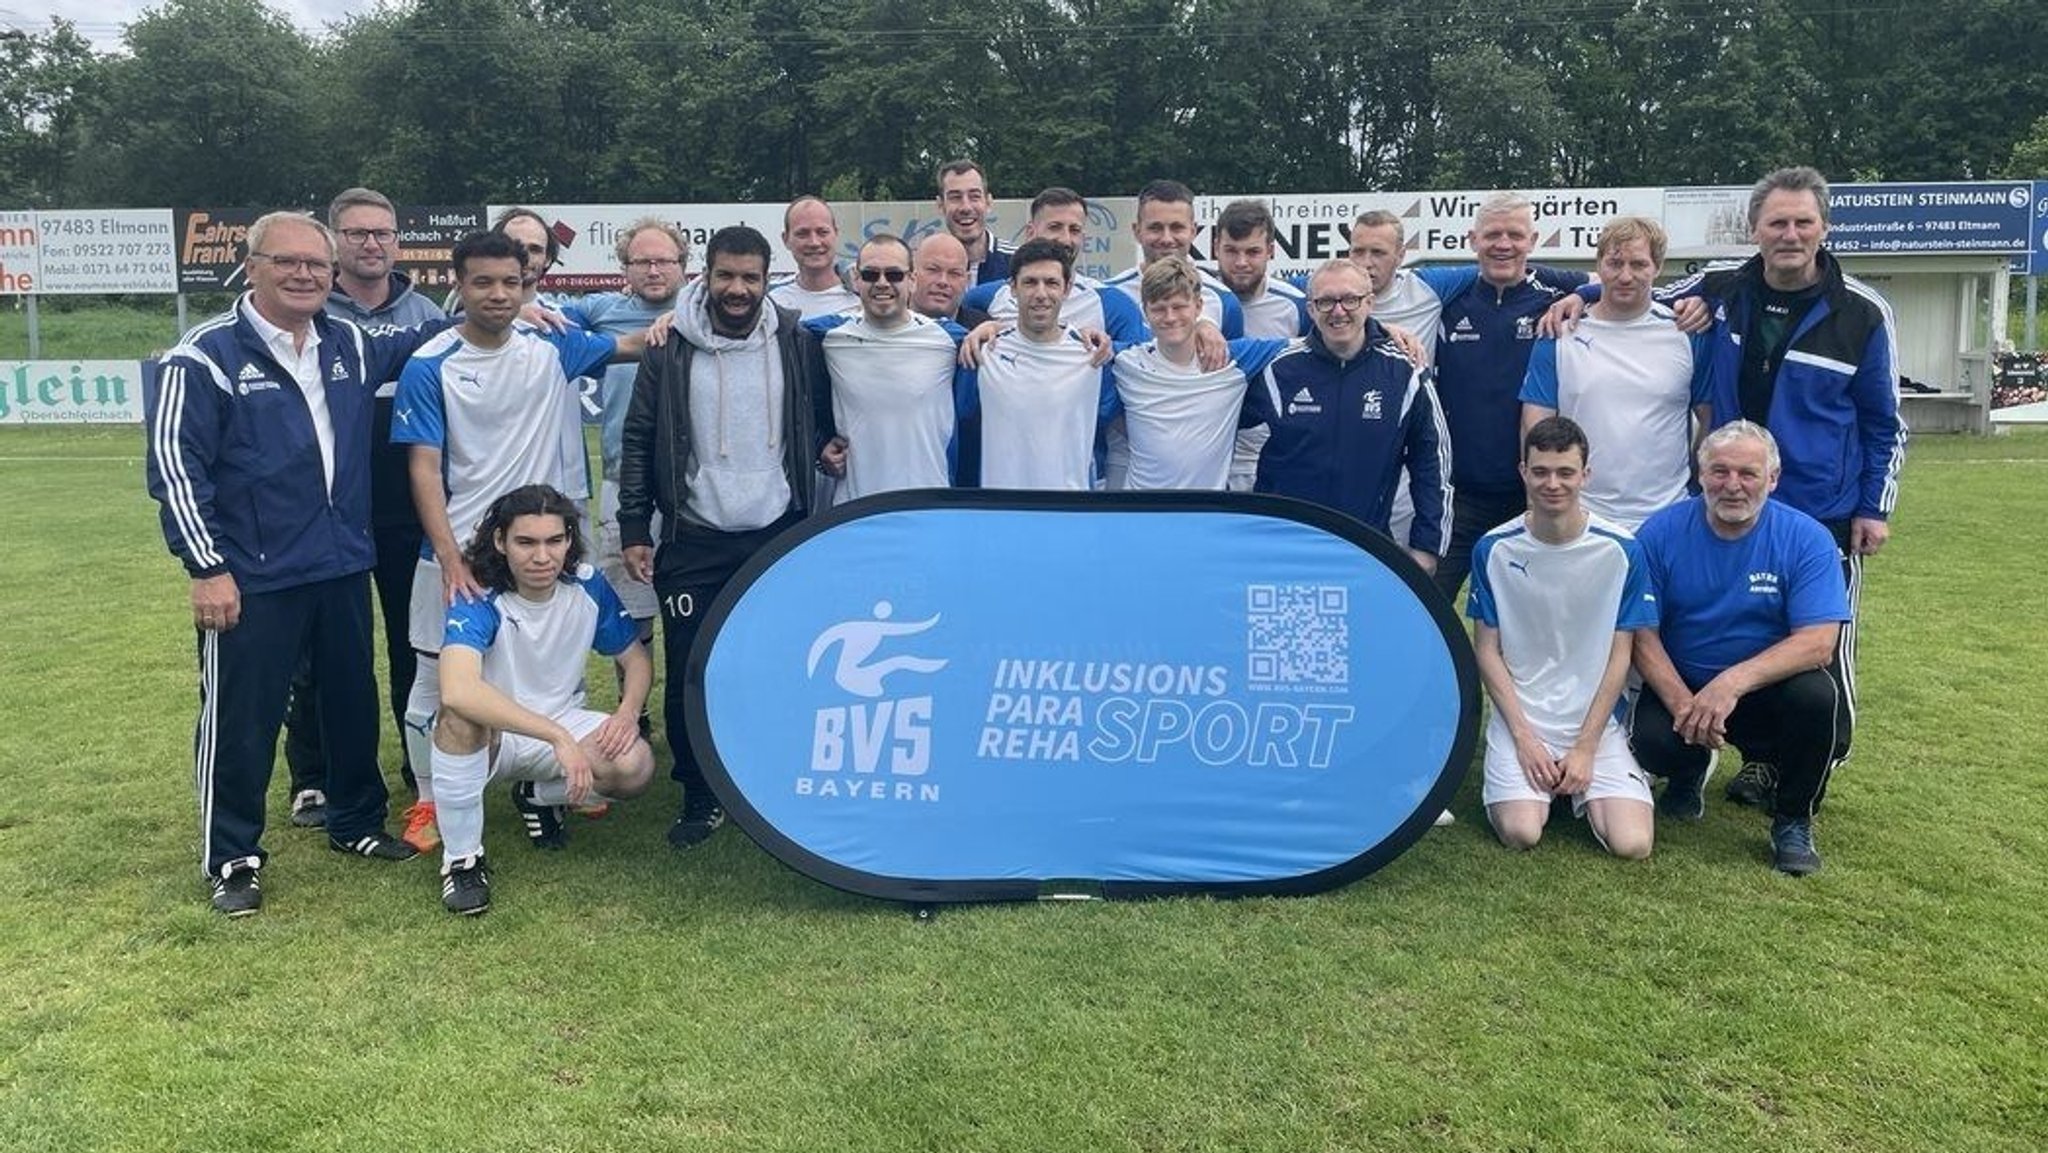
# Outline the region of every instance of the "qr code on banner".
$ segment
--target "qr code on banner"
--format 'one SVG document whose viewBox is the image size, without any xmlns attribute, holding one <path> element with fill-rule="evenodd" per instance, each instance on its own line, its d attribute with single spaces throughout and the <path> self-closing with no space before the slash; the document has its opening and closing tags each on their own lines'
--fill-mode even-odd
<svg viewBox="0 0 2048 1153">
<path fill-rule="evenodd" d="M 1349 648 L 1348 588 L 1342 585 L 1247 585 L 1248 680 L 1268 684 L 1347 685 Z"/>
</svg>

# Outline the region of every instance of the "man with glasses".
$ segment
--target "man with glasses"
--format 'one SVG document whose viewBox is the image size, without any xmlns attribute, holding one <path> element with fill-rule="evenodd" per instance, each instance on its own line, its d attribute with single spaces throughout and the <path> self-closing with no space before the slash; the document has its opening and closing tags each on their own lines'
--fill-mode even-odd
<svg viewBox="0 0 2048 1153">
<path fill-rule="evenodd" d="M 835 500 L 842 503 L 878 492 L 952 485 L 955 454 L 955 359 L 964 331 L 950 321 L 929 319 L 911 308 L 910 251 L 904 240 L 882 233 L 865 242 L 855 265 L 862 311 L 807 319 L 803 326 L 818 337 L 824 368 L 819 424 L 829 438 L 819 460 L 829 474 L 842 477 Z"/>
<path fill-rule="evenodd" d="M 939 169 L 936 205 L 948 232 L 966 250 L 970 283 L 1006 283 L 1009 279 L 1012 246 L 997 239 L 987 227 L 987 214 L 992 204 L 985 175 L 979 165 L 969 158 L 949 161 Z"/>
<path fill-rule="evenodd" d="M 564 303 L 563 311 L 578 327 L 620 336 L 646 332 L 659 318 L 672 311 L 687 274 L 689 239 L 672 223 L 650 215 L 634 220 L 619 233 L 614 249 L 627 283 L 624 291 L 595 294 Z M 651 644 L 657 607 L 651 586 L 630 580 L 622 564 L 617 526 L 619 464 L 625 419 L 638 364 L 618 363 L 607 368 L 599 386 L 601 487 L 594 527 L 594 559 L 640 628 L 641 642 Z"/>
<path fill-rule="evenodd" d="M 386 334 L 444 318 L 443 310 L 417 291 L 411 278 L 395 269 L 401 254 L 395 209 L 387 197 L 369 188 L 355 187 L 338 194 L 327 209 L 327 223 L 339 240 L 335 280 L 324 307 L 328 316 L 352 322 L 367 332 Z M 370 452 L 371 524 L 377 559 L 372 574 L 380 610 L 389 678 L 387 697 L 395 727 L 402 736 L 404 704 L 414 673 L 414 656 L 407 637 L 408 605 L 412 575 L 422 535 L 409 488 L 404 450 L 389 442 L 390 416 L 396 376 L 376 383 Z M 286 725 L 286 760 L 292 777 L 292 824 L 313 827 L 325 824 L 325 766 L 320 754 L 318 698 L 312 665 L 304 662 L 295 679 Z M 401 776 L 409 788 L 417 788 L 409 747 L 402 745 Z"/>
<path fill-rule="evenodd" d="M 1254 490 L 1308 500 L 1340 511 L 1386 533 L 1397 479 L 1406 472 L 1417 512 L 1404 545 L 1425 571 L 1433 571 L 1449 543 L 1451 503 L 1450 448 L 1442 413 L 1425 369 L 1417 367 L 1372 317 L 1372 286 L 1365 272 L 1348 260 L 1338 258 L 1317 269 L 1309 283 L 1309 305 L 1315 331 L 1274 360 L 1250 385 L 1241 423 L 1269 425 L 1270 437 L 1260 456 Z"/>
<path fill-rule="evenodd" d="M 374 383 L 391 378 L 429 330 L 374 334 L 326 314 L 337 254 L 331 231 L 312 218 L 271 212 L 251 224 L 245 270 L 251 287 L 229 312 L 197 326 L 163 359 L 147 415 L 147 479 L 169 548 L 187 568 L 199 652 L 201 700 L 194 745 L 204 875 L 216 910 L 236 918 L 259 911 L 265 796 L 293 670 L 307 653 L 315 665 L 325 760 L 328 841 L 334 850 L 392 862 L 414 856 L 410 845 L 384 832 L 388 794 L 376 761 L 377 703 L 373 669 L 368 575 L 376 559 L 370 533 L 370 451 Z"/>
</svg>

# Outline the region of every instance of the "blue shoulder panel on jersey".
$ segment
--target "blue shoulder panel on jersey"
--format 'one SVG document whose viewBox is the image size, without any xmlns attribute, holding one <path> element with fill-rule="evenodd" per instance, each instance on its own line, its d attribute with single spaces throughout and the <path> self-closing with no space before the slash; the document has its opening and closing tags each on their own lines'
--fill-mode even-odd
<svg viewBox="0 0 2048 1153">
<path fill-rule="evenodd" d="M 1557 369 L 1557 343 L 1555 338 L 1544 337 L 1537 340 L 1532 347 L 1519 398 L 1522 402 L 1556 410 L 1559 406 L 1559 385 Z"/>
</svg>

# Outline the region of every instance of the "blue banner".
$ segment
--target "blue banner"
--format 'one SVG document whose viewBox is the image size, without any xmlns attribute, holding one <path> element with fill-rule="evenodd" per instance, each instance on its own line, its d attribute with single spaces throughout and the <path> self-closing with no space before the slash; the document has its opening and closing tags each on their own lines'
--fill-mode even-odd
<svg viewBox="0 0 2048 1153">
<path fill-rule="evenodd" d="M 2003 253 L 2025 261 L 2034 248 L 2034 185 L 2029 181 L 1908 184 L 1836 184 L 1830 190 L 1830 221 L 1827 244 L 1835 252 L 1843 254 L 1916 253 Z"/>
<path fill-rule="evenodd" d="M 840 508 L 785 533 L 745 567 L 712 609 L 689 663 L 689 723 L 699 758 L 734 819 L 766 849 L 802 872 L 848 890 L 904 901 L 977 900 L 1080 894 L 1307 892 L 1344 883 L 1385 864 L 1423 834 L 1456 789 L 1477 741 L 1477 669 L 1456 614 L 1402 550 L 1354 521 L 1303 502 L 1206 494 L 1035 495 L 942 491 L 888 496 Z"/>
</svg>

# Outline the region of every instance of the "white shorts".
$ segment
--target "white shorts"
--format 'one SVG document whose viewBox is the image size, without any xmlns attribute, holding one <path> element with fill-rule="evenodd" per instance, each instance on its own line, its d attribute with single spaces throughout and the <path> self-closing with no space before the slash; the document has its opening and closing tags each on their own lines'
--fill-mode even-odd
<svg viewBox="0 0 2048 1153">
<path fill-rule="evenodd" d="M 564 772 L 549 742 L 517 733 L 503 732 L 499 734 L 498 748 L 490 768 L 490 780 L 553 780 L 563 776 Z M 551 718 L 568 730 L 580 742 L 606 720 L 607 714 L 581 708 L 571 708 Z"/>
<path fill-rule="evenodd" d="M 443 645 L 447 619 L 447 607 L 442 586 L 441 567 L 432 557 L 422 557 L 416 564 L 409 605 L 409 642 L 416 652 L 437 656 Z"/>
<path fill-rule="evenodd" d="M 1592 778 L 1585 790 L 1572 796 L 1574 816 L 1581 816 L 1588 801 L 1614 798 L 1634 800 L 1646 805 L 1653 803 L 1648 775 L 1640 768 L 1627 744 L 1626 736 L 1618 723 L 1609 721 L 1595 754 Z M 1490 725 L 1484 760 L 1483 802 L 1487 805 L 1523 800 L 1549 803 L 1553 796 L 1532 786 L 1516 758 L 1512 741 L 1496 742 Z"/>
<path fill-rule="evenodd" d="M 617 483 L 608 480 L 602 485 L 597 518 L 592 525 L 591 544 L 592 563 L 603 573 L 631 617 L 638 621 L 651 620 L 658 613 L 658 598 L 651 584 L 632 579 L 625 568 L 617 520 L 619 503 Z M 653 523 L 658 540 L 660 517 L 656 512 Z"/>
</svg>

